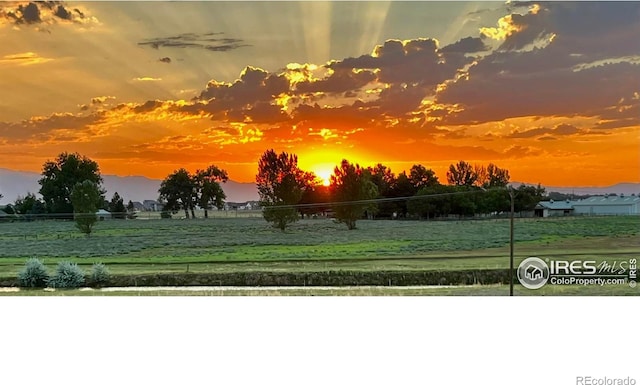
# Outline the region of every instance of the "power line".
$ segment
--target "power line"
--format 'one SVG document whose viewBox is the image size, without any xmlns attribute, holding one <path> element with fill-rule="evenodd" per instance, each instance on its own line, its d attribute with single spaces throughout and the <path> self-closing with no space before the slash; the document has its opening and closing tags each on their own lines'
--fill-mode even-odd
<svg viewBox="0 0 640 385">
<path fill-rule="evenodd" d="M 466 191 L 418 195 L 397 197 L 377 198 L 362 200 L 343 201 L 320 203 L 294 204 L 290 205 L 278 205 L 262 206 L 266 209 L 305 208 L 323 207 L 330 206 L 337 206 L 360 205 L 402 201 L 416 200 L 448 196 L 484 193 L 492 191 L 508 191 L 504 188 L 493 188 L 489 189 L 481 189 Z"/>
<path fill-rule="evenodd" d="M 288 205 L 265 205 L 261 207 L 264 209 L 284 209 L 317 208 L 341 206 L 362 205 L 370 205 L 382 203 L 418 200 L 450 196 L 485 193 L 493 191 L 502 191 L 507 192 L 509 188 L 492 188 L 488 189 L 479 189 L 463 191 L 429 194 L 395 197 L 388 197 L 358 200 L 311 203 L 294 204 Z M 37 217 L 48 217 L 62 219 L 74 219 L 74 213 L 61 213 L 23 214 L 15 213 L 6 215 L 11 216 L 22 216 L 30 218 Z M 135 212 L 109 212 L 112 216 L 116 215 L 129 216 L 145 213 L 145 211 L 137 211 Z M 94 214 L 98 217 L 105 215 L 97 212 Z M 75 213 L 85 215 L 91 213 Z M 184 210 L 182 208 L 176 211 Z"/>
</svg>

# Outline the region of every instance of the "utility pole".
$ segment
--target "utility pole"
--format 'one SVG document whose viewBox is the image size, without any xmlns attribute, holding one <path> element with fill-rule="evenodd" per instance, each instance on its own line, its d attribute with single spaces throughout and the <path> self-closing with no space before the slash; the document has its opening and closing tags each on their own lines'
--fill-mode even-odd
<svg viewBox="0 0 640 385">
<path fill-rule="evenodd" d="M 514 212 L 515 212 L 514 208 L 514 204 L 515 192 L 513 187 L 509 187 L 509 192 L 511 208 L 510 213 L 510 263 L 509 278 L 510 292 L 510 296 L 513 296 L 514 288 L 513 278 L 514 266 Z"/>
</svg>

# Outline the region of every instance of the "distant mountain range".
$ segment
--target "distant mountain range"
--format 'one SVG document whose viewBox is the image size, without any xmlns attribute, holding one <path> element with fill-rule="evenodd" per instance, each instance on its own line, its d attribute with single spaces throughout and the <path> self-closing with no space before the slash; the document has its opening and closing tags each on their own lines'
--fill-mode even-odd
<svg viewBox="0 0 640 385">
<path fill-rule="evenodd" d="M 116 191 L 126 202 L 131 201 L 157 200 L 161 180 L 153 179 L 141 176 L 127 176 L 103 175 L 104 186 L 107 191 L 106 198 L 110 199 Z M 38 173 L 16 171 L 0 168 L 0 193 L 4 196 L 0 200 L 0 204 L 6 204 L 14 202 L 18 196 L 24 196 L 29 192 L 37 194 L 40 188 L 38 181 L 42 176 Z M 255 183 L 242 183 L 229 180 L 228 182 L 221 184 L 229 202 L 245 202 L 258 200 L 258 195 Z"/>
<path fill-rule="evenodd" d="M 118 192 L 126 202 L 130 200 L 141 202 L 145 200 L 157 200 L 161 180 L 153 179 L 141 176 L 127 176 L 103 175 L 104 185 L 107 191 L 106 195 L 107 199 L 111 198 L 114 192 Z M 37 193 L 40 187 L 37 181 L 41 178 L 40 173 L 16 171 L 0 168 L 0 193 L 3 197 L 0 201 L 0 205 L 14 202 L 18 196 L 25 196 L 27 192 Z M 587 195 L 616 194 L 640 194 L 640 183 L 620 183 L 612 186 L 602 187 L 572 187 L 544 186 L 547 192 L 555 191 L 566 194 Z M 229 202 L 243 202 L 259 200 L 255 183 L 241 183 L 230 180 L 222 185 Z M 516 187 L 524 183 L 518 182 L 514 182 L 510 184 Z"/>
</svg>

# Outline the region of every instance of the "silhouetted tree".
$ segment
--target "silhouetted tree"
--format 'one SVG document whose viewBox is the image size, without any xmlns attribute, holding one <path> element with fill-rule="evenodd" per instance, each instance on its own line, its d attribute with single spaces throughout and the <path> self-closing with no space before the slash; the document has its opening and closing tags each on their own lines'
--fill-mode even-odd
<svg viewBox="0 0 640 385">
<path fill-rule="evenodd" d="M 447 180 L 449 185 L 463 186 L 467 186 L 469 187 L 474 185 L 478 179 L 478 170 L 476 169 L 470 164 L 464 161 L 460 161 L 454 165 L 450 165 L 447 174 Z"/>
<path fill-rule="evenodd" d="M 127 213 L 124 204 L 123 200 L 117 192 L 115 192 L 110 202 L 109 201 L 108 209 L 111 213 L 113 218 L 120 219 L 126 219 Z"/>
<path fill-rule="evenodd" d="M 398 198 L 403 197 L 410 197 L 415 195 L 418 191 L 411 182 L 410 178 L 407 175 L 404 171 L 397 176 L 395 185 L 393 187 L 390 192 L 390 197 Z M 398 211 L 399 215 L 403 217 L 407 215 L 408 211 L 407 206 L 407 201 L 402 200 L 394 202 L 395 210 Z"/>
<path fill-rule="evenodd" d="M 299 216 L 296 208 L 291 206 L 298 204 L 301 200 L 304 192 L 316 178 L 312 173 L 306 173 L 297 166 L 297 155 L 283 152 L 279 155 L 273 149 L 265 151 L 258 162 L 258 173 L 255 177 L 261 204 L 263 208 L 263 217 L 268 222 L 273 222 L 274 227 L 284 231 L 287 225 L 298 220 Z"/>
<path fill-rule="evenodd" d="M 27 193 L 27 195 L 23 198 L 19 196 L 14 203 L 14 207 L 15 211 L 19 214 L 24 215 L 25 219 L 29 220 L 33 220 L 33 219 L 43 215 L 46 213 L 46 208 L 44 202 L 36 197 L 35 194 Z"/>
<path fill-rule="evenodd" d="M 417 198 L 408 201 L 407 206 L 408 212 L 413 215 L 428 219 L 433 217 L 446 216 L 453 212 L 453 198 L 450 194 L 457 192 L 457 186 L 438 185 L 424 187 L 417 192 L 415 196 Z"/>
<path fill-rule="evenodd" d="M 371 209 L 373 205 L 369 203 L 354 202 L 357 201 L 370 200 L 375 198 L 378 194 L 378 190 L 375 184 L 371 180 L 371 175 L 369 171 L 360 167 L 358 164 L 351 164 L 346 159 L 342 161 L 340 166 L 335 168 L 331 180 L 330 188 L 332 200 L 336 205 L 334 206 L 335 216 L 338 221 L 346 224 L 348 229 L 351 230 L 356 228 L 356 221 L 361 218 L 366 210 Z"/>
<path fill-rule="evenodd" d="M 175 171 L 163 180 L 159 189 L 159 200 L 164 202 L 164 211 L 176 212 L 182 208 L 185 213 L 185 217 L 189 219 L 189 210 L 191 210 L 192 217 L 195 218 L 194 207 L 197 194 L 194 180 L 188 171 L 183 168 Z"/>
<path fill-rule="evenodd" d="M 219 182 L 226 183 L 228 180 L 228 176 L 227 172 L 213 165 L 204 170 L 197 170 L 196 173 L 193 177 L 193 182 L 196 188 L 197 201 L 199 206 L 203 209 L 205 218 L 208 218 L 208 210 L 213 206 L 220 210 L 224 207 L 224 200 L 226 196 Z"/>
<path fill-rule="evenodd" d="M 136 216 L 135 211 L 135 207 L 132 201 L 130 199 L 126 207 L 127 213 L 127 218 L 130 219 L 134 219 Z"/>
<path fill-rule="evenodd" d="M 104 191 L 101 187 L 102 179 L 98 164 L 94 161 L 77 153 L 70 154 L 65 152 L 59 155 L 55 161 L 48 161 L 43 165 L 42 177 L 38 182 L 41 186 L 40 191 L 46 206 L 48 212 L 53 213 L 72 213 L 74 209 L 70 198 L 72 190 L 77 183 L 81 183 L 88 180 L 96 185 L 101 196 L 98 205 L 104 200 Z"/>
<path fill-rule="evenodd" d="M 378 190 L 378 194 L 377 198 L 388 198 L 392 196 L 392 192 L 396 182 L 396 178 L 390 168 L 380 163 L 375 166 L 366 168 L 371 176 L 371 180 L 376 186 Z M 397 208 L 395 202 L 383 202 L 377 204 L 375 208 L 375 213 L 381 217 L 390 217 Z"/>
<path fill-rule="evenodd" d="M 330 207 L 330 202 L 329 187 L 321 184 L 319 180 L 306 187 L 299 203 L 301 205 L 313 205 L 311 206 L 302 206 L 297 210 L 303 215 L 313 215 L 327 211 Z"/>
<path fill-rule="evenodd" d="M 486 189 L 492 188 L 505 187 L 507 186 L 510 178 L 509 171 L 505 169 L 502 169 L 491 162 L 487 167 L 485 172 L 482 176 L 478 178 L 480 182 L 481 180 L 480 186 Z"/>
<path fill-rule="evenodd" d="M 530 185 L 526 185 L 522 184 L 515 190 L 514 205 L 514 210 L 517 212 L 529 211 L 533 210 L 540 200 L 544 197 L 545 193 L 545 189 L 539 184 L 536 186 Z"/>
<path fill-rule="evenodd" d="M 432 187 L 440 184 L 438 179 L 435 173 L 432 169 L 428 169 L 421 164 L 417 164 L 412 166 L 409 175 L 409 179 L 417 193 L 417 191 L 425 187 Z"/>
<path fill-rule="evenodd" d="M 70 195 L 70 199 L 72 203 L 74 212 L 74 220 L 75 218 L 77 228 L 82 232 L 89 236 L 97 219 L 96 213 L 102 200 L 102 193 L 97 184 L 89 180 L 85 180 L 85 181 L 77 183 L 73 188 Z"/>
</svg>

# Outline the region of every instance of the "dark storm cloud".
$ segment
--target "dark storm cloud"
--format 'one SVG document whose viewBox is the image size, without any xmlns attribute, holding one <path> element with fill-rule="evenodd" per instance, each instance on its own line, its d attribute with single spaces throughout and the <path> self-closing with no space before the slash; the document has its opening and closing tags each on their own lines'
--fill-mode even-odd
<svg viewBox="0 0 640 385">
<path fill-rule="evenodd" d="M 242 39 L 219 37 L 224 34 L 221 32 L 213 32 L 204 34 L 188 33 L 166 37 L 154 38 L 144 40 L 137 45 L 146 46 L 156 49 L 163 48 L 187 48 L 202 49 L 217 52 L 223 52 L 249 46 Z"/>
</svg>

